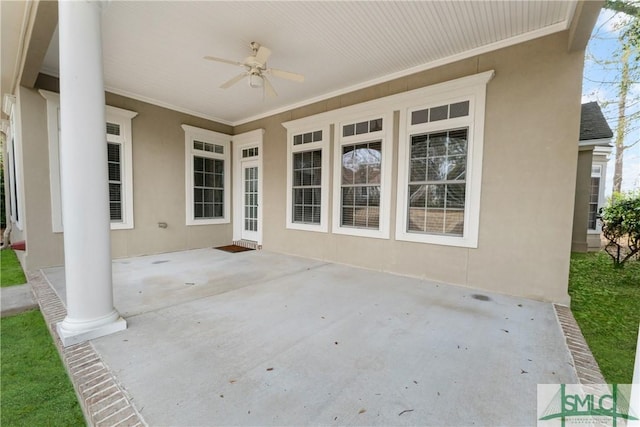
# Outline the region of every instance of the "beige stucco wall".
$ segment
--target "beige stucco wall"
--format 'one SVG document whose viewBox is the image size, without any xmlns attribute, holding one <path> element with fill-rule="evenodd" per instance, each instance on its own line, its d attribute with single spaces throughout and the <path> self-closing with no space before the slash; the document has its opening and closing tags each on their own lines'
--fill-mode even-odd
<svg viewBox="0 0 640 427">
<path fill-rule="evenodd" d="M 37 91 L 20 86 L 18 92 L 20 106 L 21 130 L 21 142 L 23 158 L 23 180 L 24 202 L 22 216 L 25 235 L 20 236 L 16 228 L 12 233 L 12 241 L 26 240 L 27 246 L 22 259 L 23 265 L 27 270 L 36 267 L 59 265 L 63 262 L 62 236 L 52 232 L 51 209 L 49 179 L 47 119 L 46 102 Z"/>
<path fill-rule="evenodd" d="M 109 105 L 137 112 L 138 116 L 132 120 L 133 181 L 134 205 L 134 230 L 111 230 L 112 256 L 116 258 L 229 244 L 233 232 L 231 223 L 219 225 L 186 226 L 185 211 L 185 136 L 181 125 L 185 124 L 229 134 L 233 131 L 231 127 L 127 98 L 107 93 L 105 102 Z M 20 87 L 20 105 L 22 121 L 22 142 L 24 161 L 24 189 L 25 196 L 24 217 L 24 229 L 28 234 L 15 230 L 12 234 L 12 241 L 27 239 L 27 250 L 24 257 L 25 268 L 32 269 L 63 264 L 63 234 L 52 232 L 51 209 L 51 197 L 49 185 L 48 142 L 46 119 L 46 101 L 36 90 Z M 169 226 L 165 229 L 158 227 L 158 222 L 166 222 Z"/>
<path fill-rule="evenodd" d="M 264 249 L 300 255 L 477 288 L 549 301 L 568 303 L 567 288 L 573 214 L 583 57 L 583 53 L 567 53 L 567 33 L 564 32 L 482 55 L 314 104 L 306 107 L 235 127 L 234 134 L 264 127 Z M 286 192 L 286 131 L 282 122 L 493 69 L 496 77 L 488 84 L 487 93 L 479 240 L 478 249 L 473 249 L 396 241 L 393 236 L 388 240 L 289 230 L 285 226 Z M 394 183 L 397 176 L 397 162 L 393 167 Z M 391 230 L 395 230 L 395 215 L 392 215 Z M 397 130 L 393 149 L 397 153 Z M 391 207 L 397 202 L 393 193 Z"/>
<path fill-rule="evenodd" d="M 185 134 L 180 125 L 184 124 L 228 134 L 232 132 L 231 127 L 109 93 L 106 93 L 106 104 L 139 113 L 132 121 L 134 204 L 134 230 L 112 230 L 112 253 L 114 257 L 122 257 L 222 245 L 230 243 L 232 235 L 232 224 L 186 226 L 185 199 Z M 166 222 L 168 226 L 165 230 L 157 226 L 159 222 Z"/>
<path fill-rule="evenodd" d="M 587 252 L 596 252 L 601 250 L 603 246 L 600 232 L 588 232 L 586 236 L 587 244 Z"/>
<path fill-rule="evenodd" d="M 571 250 L 575 252 L 587 252 L 588 248 L 587 234 L 588 222 L 589 201 L 591 182 L 592 156 L 593 152 L 592 147 L 587 149 L 580 150 L 578 156 L 576 180 L 575 201 L 575 205 L 573 222 Z"/>
<path fill-rule="evenodd" d="M 135 229 L 112 231 L 112 249 L 114 258 L 227 244 L 232 240 L 232 224 L 185 227 L 184 132 L 179 125 L 186 124 L 231 134 L 264 128 L 263 247 L 268 250 L 310 257 L 536 299 L 566 303 L 578 148 L 582 53 L 567 53 L 567 36 L 564 32 L 488 53 L 232 128 L 113 94 L 107 94 L 107 104 L 138 112 L 132 122 Z M 478 249 L 396 241 L 394 237 L 396 194 L 392 190 L 391 239 L 385 240 L 286 229 L 286 194 L 287 134 L 283 122 L 478 73 L 495 69 L 496 75 L 487 88 L 481 205 Z M 45 101 L 36 92 L 24 89 L 28 101 L 23 107 L 30 117 L 30 132 L 24 142 L 29 154 L 29 171 L 38 170 L 30 180 L 28 209 L 41 224 L 29 223 L 29 248 L 30 268 L 61 264 L 62 236 L 51 233 L 49 188 L 42 182 L 48 182 L 48 164 L 46 149 Z M 397 183 L 398 117 L 396 112 L 394 135 L 393 189 Z M 158 222 L 167 222 L 168 229 L 158 228 Z"/>
</svg>

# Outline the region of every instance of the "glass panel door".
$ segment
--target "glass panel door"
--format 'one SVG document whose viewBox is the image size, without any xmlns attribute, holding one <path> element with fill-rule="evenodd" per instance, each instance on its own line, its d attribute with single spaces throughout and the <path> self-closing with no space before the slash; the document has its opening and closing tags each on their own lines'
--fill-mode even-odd
<svg viewBox="0 0 640 427">
<path fill-rule="evenodd" d="M 245 240 L 257 241 L 258 237 L 259 218 L 258 211 L 258 182 L 259 178 L 257 162 L 244 162 L 242 167 L 243 185 L 243 210 L 242 233 L 242 239 Z"/>
</svg>

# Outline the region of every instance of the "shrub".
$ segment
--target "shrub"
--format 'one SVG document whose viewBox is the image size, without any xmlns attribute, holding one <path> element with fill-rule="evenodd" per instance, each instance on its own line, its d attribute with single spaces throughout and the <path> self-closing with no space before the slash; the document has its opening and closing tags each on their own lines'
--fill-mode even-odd
<svg viewBox="0 0 640 427">
<path fill-rule="evenodd" d="M 640 191 L 625 193 L 615 193 L 611 198 L 608 205 L 602 209 L 601 213 L 602 227 L 602 232 L 604 236 L 608 241 L 605 247 L 605 251 L 610 255 L 613 260 L 615 267 L 622 267 L 626 261 L 630 259 L 640 251 Z"/>
</svg>

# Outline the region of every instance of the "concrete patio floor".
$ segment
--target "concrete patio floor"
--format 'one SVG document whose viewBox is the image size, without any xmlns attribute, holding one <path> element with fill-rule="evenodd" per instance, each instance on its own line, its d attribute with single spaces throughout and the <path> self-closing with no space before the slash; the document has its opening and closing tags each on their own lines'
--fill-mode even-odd
<svg viewBox="0 0 640 427">
<path fill-rule="evenodd" d="M 105 363 L 109 366 L 149 425 L 193 426 L 198 425 L 532 425 L 536 424 L 536 384 L 578 382 L 560 325 L 551 304 L 262 251 L 231 254 L 213 248 L 117 260 L 113 264 L 115 306 L 127 320 L 129 329 L 91 342 Z M 53 268 L 42 270 L 64 302 L 64 269 Z"/>
</svg>

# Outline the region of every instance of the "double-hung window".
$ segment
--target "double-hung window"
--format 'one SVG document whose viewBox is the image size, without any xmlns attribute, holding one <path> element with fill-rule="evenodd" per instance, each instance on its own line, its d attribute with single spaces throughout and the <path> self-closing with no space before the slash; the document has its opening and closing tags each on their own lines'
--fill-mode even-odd
<svg viewBox="0 0 640 427">
<path fill-rule="evenodd" d="M 370 237 L 389 238 L 389 196 L 391 141 L 390 131 L 392 127 L 390 115 L 374 115 L 374 116 L 346 121 L 336 124 L 334 158 L 333 219 L 333 233 Z"/>
<path fill-rule="evenodd" d="M 407 228 L 409 232 L 428 233 L 439 235 L 462 236 L 464 229 L 464 219 L 468 128 L 462 128 L 416 134 L 411 136 L 410 149 Z"/>
<path fill-rule="evenodd" d="M 482 158 L 484 127 L 484 108 L 487 82 L 493 73 L 483 73 L 473 77 L 474 85 L 456 87 L 433 95 L 420 104 L 401 110 L 400 119 L 399 164 L 396 233 L 396 239 L 408 241 L 477 248 L 478 238 Z"/>
<path fill-rule="evenodd" d="M 328 232 L 327 208 L 330 194 L 332 207 L 331 228 L 333 234 L 390 239 L 391 218 L 395 216 L 395 240 L 474 248 L 478 246 L 478 239 L 485 103 L 487 84 L 495 74 L 491 70 L 458 79 L 283 123 L 287 131 L 287 229 Z M 393 178 L 392 167 L 396 137 L 397 141 L 397 183 Z M 330 173 L 328 151 L 330 146 L 333 158 Z M 397 195 L 395 211 L 391 205 L 393 192 Z M 329 189 L 328 173 L 332 174 L 332 183 Z"/>
<path fill-rule="evenodd" d="M 602 165 L 592 165 L 589 200 L 588 223 L 588 230 L 598 230 L 598 212 L 600 200 L 600 191 L 602 171 Z"/>
<path fill-rule="evenodd" d="M 107 141 L 108 180 L 109 192 L 109 199 L 110 219 L 112 224 L 123 223 L 126 216 L 124 210 L 128 204 L 125 199 L 128 194 L 124 186 L 125 180 L 123 167 L 125 162 L 123 156 L 123 152 L 125 148 L 126 140 L 123 136 L 123 130 L 121 125 L 116 117 L 108 117 L 106 127 Z"/>
<path fill-rule="evenodd" d="M 326 126 L 309 129 L 290 130 L 288 134 L 287 195 L 287 228 L 311 231 L 328 231 L 328 194 L 329 155 L 328 151 L 329 141 L 329 130 Z"/>
<path fill-rule="evenodd" d="M 182 125 L 185 135 L 186 204 L 186 211 L 187 225 L 196 225 L 230 223 L 230 136 L 223 134 L 186 125 Z"/>
<path fill-rule="evenodd" d="M 307 151 L 293 153 L 293 198 L 292 221 L 296 223 L 319 225 L 321 220 L 322 170 L 322 149 Z"/>
<path fill-rule="evenodd" d="M 20 148 L 18 130 L 15 124 L 20 120 L 16 117 L 20 110 L 16 106 L 16 98 L 12 95 L 5 95 L 3 101 L 3 112 L 9 116 L 9 124 L 6 133 L 8 140 L 7 150 L 8 158 L 4 165 L 8 168 L 9 212 L 11 219 L 15 222 L 18 229 L 22 230 L 21 212 L 22 200 L 22 195 L 19 168 L 20 164 L 17 159 L 20 157 L 17 152 Z"/>
<path fill-rule="evenodd" d="M 133 187 L 132 128 L 132 119 L 137 116 L 136 112 L 122 109 L 111 106 L 106 106 L 106 144 L 108 176 L 110 226 L 112 230 L 134 228 Z M 47 100 L 47 125 L 48 133 L 52 226 L 52 232 L 62 232 L 61 186 L 60 177 L 60 111 L 59 94 L 43 90 L 38 91 Z"/>
</svg>

